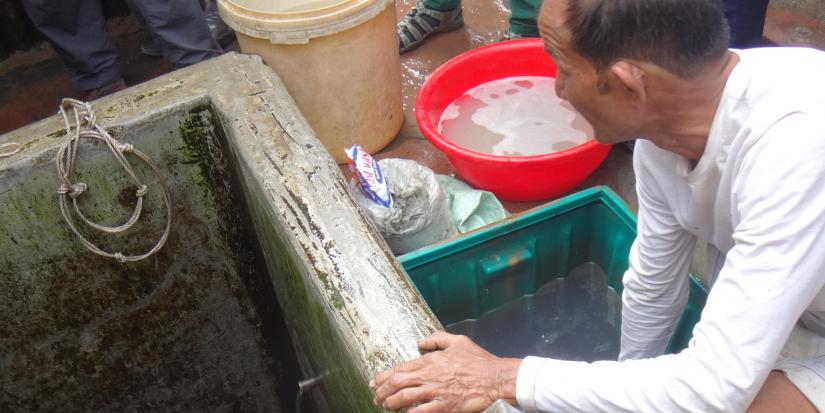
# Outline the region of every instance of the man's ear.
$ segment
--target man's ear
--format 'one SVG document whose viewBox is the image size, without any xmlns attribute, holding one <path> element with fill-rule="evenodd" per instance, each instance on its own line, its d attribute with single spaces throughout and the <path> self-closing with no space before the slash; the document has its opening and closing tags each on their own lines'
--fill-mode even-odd
<svg viewBox="0 0 825 413">
<path fill-rule="evenodd" d="M 639 66 L 627 60 L 618 60 L 610 66 L 609 70 L 617 79 L 621 84 L 616 86 L 623 86 L 628 93 L 631 94 L 633 99 L 637 99 L 641 102 L 645 102 L 646 98 L 645 71 Z"/>
</svg>

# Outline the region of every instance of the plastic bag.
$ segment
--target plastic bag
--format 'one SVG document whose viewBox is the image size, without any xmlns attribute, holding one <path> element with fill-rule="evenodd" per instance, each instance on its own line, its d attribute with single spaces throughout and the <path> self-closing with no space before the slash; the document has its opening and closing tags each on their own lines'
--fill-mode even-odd
<svg viewBox="0 0 825 413">
<path fill-rule="evenodd" d="M 386 207 L 368 198 L 358 187 L 354 181 L 350 181 L 350 191 L 356 202 L 377 227 L 395 254 L 400 255 L 448 238 L 458 233 L 453 221 L 443 192 L 433 171 L 411 160 L 391 158 L 380 160 L 378 164 L 388 184 L 393 202 L 392 207 Z"/>
</svg>

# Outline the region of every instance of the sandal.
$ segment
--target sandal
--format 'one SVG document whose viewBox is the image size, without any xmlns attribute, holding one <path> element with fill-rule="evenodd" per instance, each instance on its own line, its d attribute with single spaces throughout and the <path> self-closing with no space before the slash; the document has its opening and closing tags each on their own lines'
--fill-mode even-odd
<svg viewBox="0 0 825 413">
<path fill-rule="evenodd" d="M 452 10 L 443 12 L 424 7 L 423 1 L 419 1 L 417 5 L 408 12 L 397 24 L 397 32 L 399 40 L 399 45 L 400 53 L 403 54 L 417 47 L 424 42 L 426 38 L 433 34 L 447 32 L 455 30 L 459 28 L 463 25 L 463 14 L 460 6 Z"/>
<path fill-rule="evenodd" d="M 516 33 L 511 30 L 508 29 L 507 33 L 503 36 L 498 39 L 498 41 L 505 41 L 517 39 L 525 38 L 526 36 Z"/>
</svg>

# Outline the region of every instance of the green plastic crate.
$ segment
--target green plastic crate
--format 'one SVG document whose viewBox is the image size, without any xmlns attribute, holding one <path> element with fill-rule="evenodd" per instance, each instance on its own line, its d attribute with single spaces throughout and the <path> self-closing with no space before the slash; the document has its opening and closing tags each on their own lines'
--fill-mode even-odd
<svg viewBox="0 0 825 413">
<path fill-rule="evenodd" d="M 482 314 L 518 297 L 535 292 L 537 288 L 553 279 L 565 276 L 575 267 L 588 262 L 595 262 L 606 272 L 608 285 L 621 294 L 622 288 L 622 277 L 628 266 L 628 253 L 635 237 L 636 219 L 618 196 L 606 187 L 594 187 L 568 196 L 520 215 L 463 235 L 458 238 L 431 246 L 403 255 L 399 259 L 420 293 L 444 325 L 470 318 L 477 318 Z M 686 347 L 706 300 L 708 290 L 692 275 L 689 301 L 669 345 L 669 352 L 677 352 Z"/>
</svg>

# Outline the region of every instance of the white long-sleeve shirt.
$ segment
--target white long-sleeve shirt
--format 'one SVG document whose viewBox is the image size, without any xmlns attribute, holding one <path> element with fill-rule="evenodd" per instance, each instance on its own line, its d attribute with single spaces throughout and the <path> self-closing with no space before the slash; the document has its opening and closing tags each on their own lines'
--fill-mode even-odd
<svg viewBox="0 0 825 413">
<path fill-rule="evenodd" d="M 704 153 L 694 168 L 685 157 L 661 149 L 645 139 L 637 141 L 634 158 L 639 206 L 637 237 L 630 251 L 630 264 L 624 278 L 621 361 L 586 363 L 528 357 L 523 362 L 517 378 L 517 401 L 526 412 L 737 412 L 746 410 L 766 379 L 797 320 L 805 313 L 809 329 L 825 336 L 825 293 L 825 62 L 824 52 L 806 49 L 776 48 L 735 51 L 741 59 L 729 77 L 714 119 Z M 708 299 L 688 348 L 677 354 L 662 355 L 688 298 L 689 264 L 697 237 L 720 252 Z"/>
</svg>

